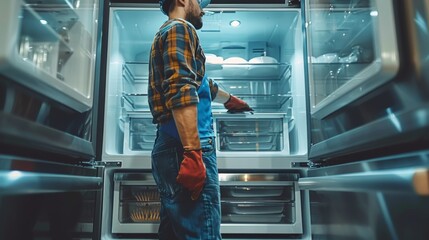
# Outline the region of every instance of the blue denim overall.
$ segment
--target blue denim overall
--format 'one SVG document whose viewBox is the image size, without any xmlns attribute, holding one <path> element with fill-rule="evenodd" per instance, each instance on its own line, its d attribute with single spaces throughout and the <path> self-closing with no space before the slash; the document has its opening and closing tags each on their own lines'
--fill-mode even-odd
<svg viewBox="0 0 429 240">
<path fill-rule="evenodd" d="M 198 126 L 204 162 L 206 167 L 207 176 L 204 188 L 200 197 L 195 201 L 191 201 L 190 192 L 177 183 L 176 179 L 183 154 L 183 147 L 180 141 L 176 126 L 173 120 L 158 127 L 157 136 L 152 153 L 152 172 L 158 187 L 161 198 L 161 221 L 158 232 L 160 240 L 221 240 L 220 229 L 221 216 L 220 209 L 220 193 L 214 137 L 211 107 L 211 98 L 208 80 L 205 75 L 198 89 L 199 102 L 197 106 L 198 112 Z"/>
</svg>

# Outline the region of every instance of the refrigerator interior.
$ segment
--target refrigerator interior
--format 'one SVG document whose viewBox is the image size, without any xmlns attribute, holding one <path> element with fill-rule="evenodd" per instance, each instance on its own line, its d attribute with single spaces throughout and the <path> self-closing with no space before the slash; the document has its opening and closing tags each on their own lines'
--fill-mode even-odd
<svg viewBox="0 0 429 240">
<path fill-rule="evenodd" d="M 253 114 L 228 114 L 221 104 L 213 104 L 218 159 L 220 168 L 242 168 L 243 164 L 251 168 L 259 168 L 262 156 L 266 168 L 290 166 L 292 161 L 306 161 L 307 141 L 306 118 L 301 21 L 299 9 L 267 9 L 259 10 L 243 9 L 210 9 L 210 13 L 204 16 L 204 27 L 198 32 L 207 60 L 206 73 L 217 82 L 220 87 L 246 101 L 255 110 Z M 156 9 L 146 8 L 112 8 L 110 15 L 105 122 L 104 129 L 103 160 L 121 160 L 124 167 L 142 166 L 150 169 L 150 153 L 155 137 L 156 127 L 152 122 L 147 100 L 148 61 L 150 48 L 154 36 L 158 29 L 167 18 Z M 229 25 L 234 20 L 240 21 L 241 25 L 235 28 Z"/>
<path fill-rule="evenodd" d="M 300 9 L 276 8 L 243 8 L 213 9 L 203 17 L 204 25 L 198 33 L 206 58 L 206 73 L 218 83 L 220 87 L 246 101 L 254 109 L 254 113 L 231 114 L 220 104 L 213 103 L 214 127 L 216 137 L 217 155 L 221 181 L 221 203 L 223 212 L 221 230 L 223 234 L 272 234 L 276 237 L 303 235 L 303 203 L 306 196 L 299 191 L 296 184 L 300 172 L 291 168 L 295 162 L 307 162 L 307 137 L 306 106 L 303 58 L 303 45 Z M 103 146 L 103 161 L 121 162 L 122 168 L 107 169 L 105 185 L 102 234 L 107 239 L 118 237 L 132 237 L 132 233 L 144 237 L 149 237 L 156 233 L 159 221 L 159 200 L 155 193 L 155 183 L 151 175 L 150 152 L 155 139 L 156 127 L 152 122 L 147 100 L 148 68 L 149 53 L 153 38 L 159 28 L 167 19 L 157 8 L 126 8 L 112 7 L 110 13 L 104 135 Z M 235 28 L 230 25 L 235 19 L 242 24 Z M 255 222 L 255 216 L 261 221 Z"/>
</svg>

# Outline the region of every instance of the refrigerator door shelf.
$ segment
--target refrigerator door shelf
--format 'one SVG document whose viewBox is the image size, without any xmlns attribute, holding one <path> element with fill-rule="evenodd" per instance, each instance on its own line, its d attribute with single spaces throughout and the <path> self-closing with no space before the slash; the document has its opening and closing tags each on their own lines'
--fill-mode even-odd
<svg viewBox="0 0 429 240">
<path fill-rule="evenodd" d="M 95 51 L 96 27 L 94 23 L 97 18 L 97 1 L 93 0 L 92 3 L 86 4 L 76 8 L 66 0 L 53 2 L 43 1 L 25 1 L 21 0 L 15 1 L 7 0 L 0 3 L 0 21 L 8 24 L 4 25 L 0 39 L 0 44 L 5 47 L 0 49 L 0 72 L 11 80 L 19 83 L 53 100 L 79 112 L 84 112 L 90 109 L 93 103 L 93 89 L 95 61 Z"/>
<path fill-rule="evenodd" d="M 376 1 L 360 1 L 356 4 L 345 4 L 337 3 L 329 4 L 324 1 L 306 1 L 306 29 L 309 39 L 307 44 L 309 59 L 310 100 L 312 117 L 322 119 L 380 86 L 393 79 L 399 71 L 399 55 L 396 28 L 395 30 L 394 1 L 374 0 Z M 329 53 L 338 56 L 334 59 L 330 59 L 329 62 L 318 60 Z M 320 64 L 329 65 L 333 68 L 320 68 Z M 321 42 L 317 39 L 328 39 Z"/>
</svg>

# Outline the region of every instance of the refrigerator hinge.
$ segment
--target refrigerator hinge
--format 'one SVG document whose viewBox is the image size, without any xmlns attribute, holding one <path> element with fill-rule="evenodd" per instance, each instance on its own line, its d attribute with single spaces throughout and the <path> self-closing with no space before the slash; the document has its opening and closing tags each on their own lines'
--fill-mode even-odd
<svg viewBox="0 0 429 240">
<path fill-rule="evenodd" d="M 319 168 L 323 166 L 323 164 L 319 163 L 309 162 L 308 165 L 309 168 Z"/>
<path fill-rule="evenodd" d="M 84 161 L 80 163 L 85 166 L 90 166 L 96 168 L 105 168 L 116 167 L 120 167 L 122 166 L 122 162 L 116 161 L 112 162 L 108 162 L 98 161 L 91 160 L 89 161 Z"/>
<path fill-rule="evenodd" d="M 309 168 L 309 163 L 307 162 L 292 162 L 291 165 L 292 168 Z"/>
</svg>

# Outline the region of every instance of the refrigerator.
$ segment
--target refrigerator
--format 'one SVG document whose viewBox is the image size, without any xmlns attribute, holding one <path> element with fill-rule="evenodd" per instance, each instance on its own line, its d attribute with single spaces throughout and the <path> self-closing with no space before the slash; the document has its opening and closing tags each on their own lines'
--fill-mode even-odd
<svg viewBox="0 0 429 240">
<path fill-rule="evenodd" d="M 429 19 L 429 1 L 363 0 L 312 0 L 300 1 L 270 0 L 264 1 L 212 0 L 203 18 L 204 26 L 198 33 L 206 58 L 206 71 L 223 89 L 244 100 L 255 110 L 251 113 L 228 113 L 221 104 L 213 104 L 214 128 L 221 189 L 222 237 L 227 239 L 429 239 L 429 209 L 429 115 L 428 25 Z M 6 226 L 29 226 L 22 216 L 40 202 L 51 207 L 43 208 L 33 231 L 40 239 L 49 235 L 49 212 L 60 212 L 62 216 L 81 216 L 77 221 L 60 223 L 54 230 L 66 226 L 75 239 L 157 239 L 159 220 L 160 200 L 151 172 L 150 155 L 156 132 L 148 107 L 147 96 L 149 50 L 154 36 L 167 17 L 161 13 L 157 0 L 121 0 L 89 1 L 50 0 L 38 1 L 27 0 L 20 2 L 6 1 L 8 8 L 1 7 L 6 19 L 22 16 L 3 9 L 28 12 L 37 18 L 26 23 L 23 29 L 37 37 L 40 30 L 34 32 L 44 13 L 63 23 L 61 8 L 77 10 L 76 5 L 89 2 L 92 7 L 78 14 L 77 26 L 80 21 L 90 33 L 90 41 L 81 32 L 63 31 L 55 25 L 48 28 L 60 43 L 72 43 L 73 53 L 69 59 L 60 49 L 53 64 L 46 64 L 42 57 L 25 59 L 29 52 L 26 38 L 4 38 L 16 53 L 2 53 L 0 60 L 1 82 L 1 162 L 0 205 L 7 214 L 0 222 Z M 90 58 L 78 58 L 81 48 L 90 43 Z M 13 37 L 19 28 L 12 24 L 6 28 Z M 58 43 L 50 38 L 42 41 Z"/>
</svg>

